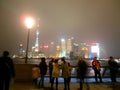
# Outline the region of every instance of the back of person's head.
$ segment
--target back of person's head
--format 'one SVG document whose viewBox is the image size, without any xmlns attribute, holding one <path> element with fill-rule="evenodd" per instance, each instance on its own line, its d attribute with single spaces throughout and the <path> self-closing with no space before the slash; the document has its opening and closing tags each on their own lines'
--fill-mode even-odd
<svg viewBox="0 0 120 90">
<path fill-rule="evenodd" d="M 97 60 L 97 57 L 94 57 L 93 60 Z"/>
<path fill-rule="evenodd" d="M 63 57 L 62 56 L 61 61 L 65 62 L 65 57 Z"/>
<path fill-rule="evenodd" d="M 58 59 L 55 59 L 54 62 L 57 63 L 58 63 Z"/>
<path fill-rule="evenodd" d="M 4 51 L 3 54 L 3 56 L 7 57 L 8 55 L 9 57 L 9 52 L 8 51 Z"/>
<path fill-rule="evenodd" d="M 113 59 L 113 56 L 110 56 L 110 59 Z"/>
<path fill-rule="evenodd" d="M 41 58 L 41 61 L 44 62 L 45 62 L 45 58 Z"/>
</svg>

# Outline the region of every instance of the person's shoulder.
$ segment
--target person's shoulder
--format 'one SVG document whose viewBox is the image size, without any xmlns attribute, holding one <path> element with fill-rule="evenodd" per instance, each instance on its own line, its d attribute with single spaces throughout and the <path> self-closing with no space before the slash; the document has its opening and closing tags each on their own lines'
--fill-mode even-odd
<svg viewBox="0 0 120 90">
<path fill-rule="evenodd" d="M 99 63 L 101 61 L 97 60 L 95 60 Z"/>
<path fill-rule="evenodd" d="M 14 60 L 10 57 L 7 58 L 12 61 Z"/>
<path fill-rule="evenodd" d="M 108 60 L 109 63 L 111 60 Z"/>
<path fill-rule="evenodd" d="M 108 64 L 111 64 L 111 60 L 108 60 Z"/>
</svg>

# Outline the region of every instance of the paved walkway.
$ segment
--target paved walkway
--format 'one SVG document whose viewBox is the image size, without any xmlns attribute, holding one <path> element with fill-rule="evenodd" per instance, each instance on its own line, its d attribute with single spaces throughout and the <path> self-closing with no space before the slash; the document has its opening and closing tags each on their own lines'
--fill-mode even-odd
<svg viewBox="0 0 120 90">
<path fill-rule="evenodd" d="M 113 85 L 110 83 L 96 83 L 98 84 L 94 83 L 85 83 L 83 86 L 83 90 L 120 90 L 120 83 L 117 83 Z M 11 84 L 10 90 L 50 90 L 50 84 L 49 83 L 45 83 L 45 87 L 43 88 L 38 89 L 38 88 L 34 86 L 31 82 L 16 82 L 13 84 Z M 70 85 L 71 90 L 78 90 L 79 86 L 79 84 L 77 83 L 71 83 L 71 87 Z M 64 86 L 63 83 L 59 83 L 59 89 L 57 90 L 63 90 L 64 87 L 62 86 Z"/>
</svg>

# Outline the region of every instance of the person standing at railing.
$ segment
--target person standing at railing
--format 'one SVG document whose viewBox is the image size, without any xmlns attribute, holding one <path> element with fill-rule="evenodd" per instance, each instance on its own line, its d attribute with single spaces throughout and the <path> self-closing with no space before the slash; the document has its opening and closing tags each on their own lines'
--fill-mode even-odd
<svg viewBox="0 0 120 90">
<path fill-rule="evenodd" d="M 53 63 L 52 62 L 53 66 L 52 73 L 51 86 L 51 90 L 55 90 L 53 88 L 55 78 L 56 80 L 56 90 L 58 90 L 58 78 L 60 75 L 60 68 L 58 63 L 58 59 L 55 59 Z"/>
<path fill-rule="evenodd" d="M 34 86 L 38 86 L 37 81 L 38 83 L 38 79 L 40 76 L 40 70 L 38 65 L 34 65 L 32 69 L 32 73 L 33 83 L 36 85 Z"/>
<path fill-rule="evenodd" d="M 41 58 L 41 61 L 39 65 L 40 70 L 40 74 L 41 78 L 39 84 L 39 88 L 42 87 L 44 87 L 44 76 L 46 75 L 47 71 L 47 65 L 45 61 L 45 58 Z"/>
<path fill-rule="evenodd" d="M 94 71 L 95 75 L 95 79 L 97 83 L 98 82 L 97 78 L 97 74 L 101 83 L 102 83 L 102 80 L 100 72 L 101 70 L 100 63 L 97 59 L 97 57 L 94 57 L 92 63 L 92 67 Z"/>
<path fill-rule="evenodd" d="M 69 78 L 68 78 L 69 85 L 71 80 L 71 71 L 72 71 L 72 68 L 70 62 L 68 62 L 69 74 L 70 74 Z M 70 85 L 69 86 L 70 86 Z"/>
<path fill-rule="evenodd" d="M 109 67 L 110 71 L 110 77 L 112 82 L 116 82 L 116 75 L 118 71 L 118 64 L 111 55 L 110 58 L 108 62 Z"/>
<path fill-rule="evenodd" d="M 64 79 L 64 90 L 70 90 L 70 72 L 68 64 L 65 60 L 65 58 L 62 58 L 61 60 L 62 62 L 61 67 L 62 71 L 62 75 Z"/>
<path fill-rule="evenodd" d="M 86 62 L 81 58 L 80 58 L 77 64 L 77 76 L 80 80 L 80 84 L 79 82 L 80 86 L 80 90 L 83 90 L 83 84 L 85 76 L 87 72 L 87 68 L 88 66 Z"/>
<path fill-rule="evenodd" d="M 49 76 L 50 84 L 52 80 L 52 76 L 53 66 L 54 58 L 52 58 L 49 62 Z"/>
</svg>

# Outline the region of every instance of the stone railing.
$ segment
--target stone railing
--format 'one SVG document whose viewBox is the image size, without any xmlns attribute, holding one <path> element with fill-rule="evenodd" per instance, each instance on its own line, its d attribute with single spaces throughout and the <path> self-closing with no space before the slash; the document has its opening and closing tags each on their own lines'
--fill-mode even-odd
<svg viewBox="0 0 120 90">
<path fill-rule="evenodd" d="M 34 64 L 17 64 L 13 65 L 15 66 L 15 72 L 16 74 L 15 81 L 32 81 L 32 68 Z M 101 66 L 101 73 L 102 77 L 110 77 L 109 70 L 108 66 Z M 94 76 L 94 73 L 91 66 L 88 66 L 88 71 L 86 77 L 89 78 Z M 72 77 L 76 77 L 77 74 L 76 69 L 77 67 L 76 66 L 72 66 L 71 78 Z M 120 67 L 118 71 L 117 77 L 120 77 Z M 49 65 L 48 68 L 46 76 L 49 76 Z"/>
</svg>

